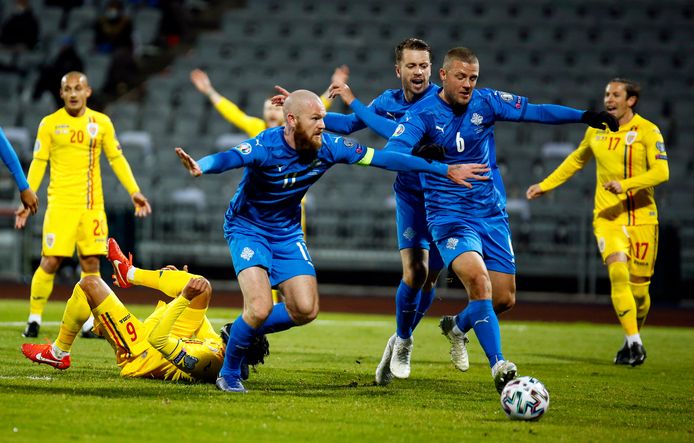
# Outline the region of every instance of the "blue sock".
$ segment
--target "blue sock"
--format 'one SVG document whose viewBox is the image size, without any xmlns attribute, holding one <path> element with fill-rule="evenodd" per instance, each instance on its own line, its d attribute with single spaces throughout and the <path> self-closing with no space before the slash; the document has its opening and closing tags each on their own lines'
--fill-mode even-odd
<svg viewBox="0 0 694 443">
<path fill-rule="evenodd" d="M 501 349 L 501 344 L 500 331 L 497 317 L 493 309 L 491 300 L 475 300 L 469 302 L 468 306 L 459 314 L 455 317 L 456 323 L 459 329 L 466 333 L 471 329 L 474 329 L 477 338 L 489 361 L 490 367 L 494 365 L 498 360 L 504 360 Z"/>
<path fill-rule="evenodd" d="M 419 298 L 420 290 L 411 288 L 403 281 L 401 281 L 396 293 L 396 314 L 397 334 L 400 338 L 405 339 L 410 338 L 412 333 L 415 315 L 416 315 Z"/>
<path fill-rule="evenodd" d="M 284 302 L 282 302 L 274 305 L 270 314 L 263 324 L 263 325 L 258 328 L 257 333 L 262 334 L 274 333 L 286 330 L 295 326 L 296 324 L 289 315 Z"/>
<path fill-rule="evenodd" d="M 435 296 L 435 288 L 433 288 L 429 291 L 421 291 L 421 293 L 414 320 L 412 327 L 412 332 L 415 329 L 428 310 L 432 304 L 434 300 Z"/>
<path fill-rule="evenodd" d="M 234 321 L 230 331 L 229 338 L 226 348 L 224 362 L 219 374 L 221 376 L 231 376 L 240 378 L 241 374 L 241 366 L 245 357 L 246 352 L 254 336 L 258 335 L 257 330 L 249 326 L 243 319 L 240 314 L 239 317 Z"/>
</svg>

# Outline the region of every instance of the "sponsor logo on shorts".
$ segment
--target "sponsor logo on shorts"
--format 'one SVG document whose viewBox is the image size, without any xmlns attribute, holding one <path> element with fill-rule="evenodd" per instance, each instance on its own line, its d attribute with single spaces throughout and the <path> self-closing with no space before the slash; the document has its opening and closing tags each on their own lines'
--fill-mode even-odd
<svg viewBox="0 0 694 443">
<path fill-rule="evenodd" d="M 241 144 L 235 147 L 234 149 L 238 150 L 242 155 L 247 155 L 251 153 L 252 149 L 252 147 L 247 143 L 241 143 Z"/>
<path fill-rule="evenodd" d="M 396 128 L 393 134 L 393 137 L 395 137 L 399 136 L 403 134 L 405 130 L 405 128 L 403 124 L 399 124 Z"/>
<path fill-rule="evenodd" d="M 602 237 L 598 239 L 598 248 L 601 254 L 602 253 L 603 253 L 605 249 L 605 238 Z"/>
<path fill-rule="evenodd" d="M 248 247 L 244 247 L 240 255 L 240 257 L 247 261 L 248 261 L 254 256 L 255 252 L 251 249 Z"/>
<path fill-rule="evenodd" d="M 450 250 L 454 250 L 456 249 L 459 242 L 459 239 L 452 237 L 448 239 L 446 244 L 446 248 Z"/>
<path fill-rule="evenodd" d="M 403 233 L 403 237 L 410 241 L 415 237 L 416 233 L 416 232 L 412 227 L 408 227 Z"/>
<path fill-rule="evenodd" d="M 45 239 L 46 244 L 47 248 L 51 248 L 54 246 L 55 242 L 55 234 L 53 233 L 47 233 Z"/>
</svg>

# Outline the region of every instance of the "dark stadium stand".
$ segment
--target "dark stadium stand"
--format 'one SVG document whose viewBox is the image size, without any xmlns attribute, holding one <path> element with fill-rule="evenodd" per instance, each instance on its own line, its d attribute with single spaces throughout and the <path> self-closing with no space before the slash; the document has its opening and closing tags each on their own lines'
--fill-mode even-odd
<svg viewBox="0 0 694 443">
<path fill-rule="evenodd" d="M 108 103 L 104 111 L 112 117 L 132 168 L 153 204 L 153 216 L 136 227 L 135 253 L 145 266 L 185 258 L 186 263 L 225 268 L 231 264 L 221 230 L 222 217 L 241 172 L 194 181 L 179 166 L 172 149 L 179 144 L 200 156 L 232 144 L 244 139 L 194 88 L 188 78 L 191 68 L 204 67 L 218 90 L 251 115 L 260 115 L 263 100 L 273 93 L 273 85 L 324 91 L 333 68 L 344 63 L 351 67 L 350 86 L 365 103 L 384 89 L 399 87 L 393 73 L 393 48 L 398 41 L 411 35 L 426 39 L 434 49 L 436 69 L 448 47 L 464 45 L 475 49 L 481 61 L 480 85 L 527 95 L 533 103 L 553 102 L 581 108 L 601 109 L 604 83 L 616 75 L 634 78 L 644 86 L 639 110 L 662 129 L 669 148 L 671 181 L 657 189 L 661 225 L 679 237 L 681 254 L 668 262 L 680 266 L 682 281 L 694 282 L 694 155 L 688 145 L 694 137 L 694 6 L 686 0 L 634 0 L 628 9 L 597 1 L 504 0 L 499 2 L 434 0 L 427 2 L 405 2 L 354 0 L 336 2 L 252 0 L 245 7 L 227 8 L 222 1 L 205 1 L 218 17 L 217 27 L 199 33 L 196 42 L 165 67 L 145 80 L 140 98 L 125 97 Z M 580 291 L 591 291 L 605 274 L 596 251 L 590 222 L 594 169 L 583 170 L 568 186 L 528 206 L 524 190 L 558 164 L 566 150 L 578 145 L 585 129 L 582 125 L 554 126 L 500 124 L 496 134 L 499 163 L 503 165 L 520 278 L 548 275 L 577 281 Z M 395 240 L 392 174 L 368 169 L 337 167 L 310 191 L 307 207 L 308 241 L 319 270 L 361 270 L 375 267 L 395 274 L 401 269 Z M 54 109 L 46 93 L 37 103 L 29 98 L 40 63 L 55 54 L 60 36 L 72 35 L 95 90 L 103 84 L 109 58 L 94 51 L 92 24 L 106 2 L 93 0 L 70 12 L 62 29 L 63 10 L 32 1 L 41 27 L 40 45 L 31 52 L 17 53 L 9 48 L 0 49 L 0 122 L 26 165 L 39 119 Z M 0 274 L 14 279 L 30 271 L 39 254 L 41 213 L 31 224 L 32 239 L 23 239 L 2 223 L 0 251 L 13 257 Z M 156 42 L 161 10 L 135 1 L 127 7 L 134 20 L 138 55 Z M 108 205 L 124 213 L 130 203 L 111 172 L 104 173 Z M 354 137 L 378 148 L 386 142 L 367 130 Z M 0 168 L 0 185 L 8 181 L 7 171 Z M 680 282 L 670 282 L 667 290 L 678 291 Z M 2 200 L 2 207 L 14 206 L 15 200 Z M 349 112 L 337 101 L 333 110 Z M 2 11 L 7 11 L 11 2 L 4 0 Z"/>
</svg>

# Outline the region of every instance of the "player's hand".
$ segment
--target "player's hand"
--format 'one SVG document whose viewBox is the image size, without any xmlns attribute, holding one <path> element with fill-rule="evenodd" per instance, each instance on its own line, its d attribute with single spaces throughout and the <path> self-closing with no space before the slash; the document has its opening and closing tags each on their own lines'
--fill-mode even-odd
<svg viewBox="0 0 694 443">
<path fill-rule="evenodd" d="M 278 93 L 278 94 L 274 96 L 270 99 L 272 104 L 276 106 L 283 106 L 285 99 L 290 95 L 289 91 L 282 87 L 278 85 L 275 85 L 274 87 Z"/>
<path fill-rule="evenodd" d="M 201 294 L 211 291 L 211 285 L 208 280 L 202 277 L 198 277 L 190 280 L 188 282 L 181 292 L 181 295 L 188 300 L 191 300 Z"/>
<path fill-rule="evenodd" d="M 175 151 L 177 155 L 180 159 L 183 165 L 189 172 L 192 176 L 197 177 L 202 176 L 202 171 L 197 162 L 180 147 L 176 147 Z"/>
<path fill-rule="evenodd" d="M 609 128 L 610 131 L 615 132 L 619 130 L 619 124 L 617 119 L 612 115 L 605 111 L 598 112 L 592 111 L 585 111 L 582 115 L 581 122 L 598 129 L 602 129 Z"/>
<path fill-rule="evenodd" d="M 145 217 L 152 213 L 151 207 L 147 199 L 144 195 L 139 192 L 131 194 L 131 199 L 135 207 L 135 213 L 136 217 Z"/>
<path fill-rule="evenodd" d="M 544 194 L 545 192 L 541 190 L 539 184 L 533 184 L 527 189 L 526 193 L 526 197 L 529 201 L 530 200 L 538 198 Z"/>
<path fill-rule="evenodd" d="M 485 164 L 479 164 L 471 163 L 469 164 L 457 164 L 448 166 L 448 178 L 455 182 L 468 188 L 472 188 L 472 184 L 466 181 L 471 179 L 480 180 L 489 180 L 489 176 L 478 175 L 490 171 L 490 168 Z"/>
<path fill-rule="evenodd" d="M 21 230 L 26 226 L 27 220 L 30 214 L 30 210 L 26 208 L 21 204 L 15 212 L 15 226 L 14 224 L 15 229 Z"/>
<path fill-rule="evenodd" d="M 620 194 L 624 192 L 623 188 L 620 182 L 615 180 L 612 180 L 607 182 L 603 184 L 603 188 L 608 191 L 614 194 Z"/>
<path fill-rule="evenodd" d="M 332 99 L 338 96 L 340 96 L 345 104 L 349 106 L 354 100 L 356 98 L 350 87 L 346 83 L 339 81 L 331 83 L 328 89 L 328 98 Z"/>
<path fill-rule="evenodd" d="M 20 192 L 20 199 L 22 202 L 24 208 L 29 210 L 31 214 L 35 214 L 38 209 L 39 200 L 35 193 L 31 188 L 28 188 Z"/>
<path fill-rule="evenodd" d="M 350 71 L 348 65 L 344 64 L 339 66 L 335 69 L 333 74 L 331 78 L 331 83 L 348 83 Z"/>
<path fill-rule="evenodd" d="M 204 94 L 209 96 L 214 90 L 212 86 L 208 76 L 204 70 L 196 69 L 190 72 L 190 77 L 191 81 L 200 92 Z"/>
</svg>

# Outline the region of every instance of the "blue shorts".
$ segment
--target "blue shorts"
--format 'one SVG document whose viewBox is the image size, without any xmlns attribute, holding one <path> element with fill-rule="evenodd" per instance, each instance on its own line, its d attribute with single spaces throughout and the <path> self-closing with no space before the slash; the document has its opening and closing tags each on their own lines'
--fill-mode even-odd
<svg viewBox="0 0 694 443">
<path fill-rule="evenodd" d="M 439 270 L 443 269 L 444 264 L 440 254 L 436 247 L 429 247 L 432 243 L 432 237 L 427 227 L 424 195 L 422 191 L 403 192 L 396 188 L 395 192 L 396 206 L 396 219 L 399 249 L 415 248 L 429 250 L 429 269 Z"/>
<path fill-rule="evenodd" d="M 316 275 L 314 267 L 301 231 L 296 234 L 282 238 L 268 234 L 264 234 L 250 228 L 234 224 L 225 228 L 225 237 L 228 243 L 234 268 L 237 275 L 245 269 L 256 266 L 262 267 L 267 270 L 271 286 L 275 286 L 293 277 L 300 275 Z"/>
<path fill-rule="evenodd" d="M 488 270 L 510 274 L 516 274 L 515 260 L 511 240 L 508 216 L 505 212 L 497 216 L 474 219 L 460 218 L 450 223 L 442 225 L 432 224 L 431 229 L 436 244 L 447 267 L 460 255 L 465 252 L 472 251 L 477 252 L 483 259 Z"/>
</svg>

